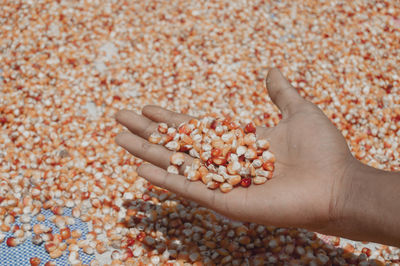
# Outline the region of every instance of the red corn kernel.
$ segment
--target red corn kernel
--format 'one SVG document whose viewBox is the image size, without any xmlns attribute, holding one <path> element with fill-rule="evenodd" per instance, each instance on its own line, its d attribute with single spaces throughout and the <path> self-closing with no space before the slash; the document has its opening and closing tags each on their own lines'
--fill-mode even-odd
<svg viewBox="0 0 400 266">
<path fill-rule="evenodd" d="M 144 232 L 140 232 L 137 236 L 136 239 L 141 242 L 143 241 L 146 235 Z"/>
<path fill-rule="evenodd" d="M 256 132 L 256 128 L 254 124 L 254 123 L 251 122 L 246 125 L 244 131 L 245 129 L 245 133 L 254 133 Z"/>
<path fill-rule="evenodd" d="M 211 155 L 213 158 L 218 157 L 221 153 L 221 149 L 215 148 L 213 150 L 212 148 Z"/>
<path fill-rule="evenodd" d="M 193 147 L 191 145 L 181 145 L 179 151 L 184 152 L 190 151 L 189 150 Z"/>
<path fill-rule="evenodd" d="M 17 245 L 17 240 L 13 237 L 9 237 L 11 238 L 8 238 L 6 242 L 7 246 L 12 247 L 18 246 Z"/>
<path fill-rule="evenodd" d="M 208 166 L 212 164 L 213 164 L 213 162 L 212 158 L 209 158 L 206 162 L 207 167 Z"/>
<path fill-rule="evenodd" d="M 127 248 L 125 248 L 124 250 L 123 248 L 122 255 L 122 260 L 124 261 L 128 259 L 128 258 L 132 258 L 133 257 L 133 253 L 131 249 Z"/>
<path fill-rule="evenodd" d="M 251 178 L 243 178 L 240 183 L 241 186 L 244 187 L 249 187 L 251 184 Z"/>
<path fill-rule="evenodd" d="M 131 246 L 135 244 L 135 239 L 131 238 L 129 238 L 127 242 L 127 246 Z"/>
<path fill-rule="evenodd" d="M 150 198 L 150 197 L 148 194 L 144 194 L 143 193 L 142 198 L 144 201 L 148 201 Z"/>
<path fill-rule="evenodd" d="M 222 122 L 223 125 L 228 126 L 230 124 L 231 120 L 229 117 L 226 117 Z"/>
<path fill-rule="evenodd" d="M 214 130 L 215 130 L 215 129 L 217 126 L 217 120 L 215 120 L 211 123 L 210 128 Z"/>
<path fill-rule="evenodd" d="M 71 232 L 69 228 L 64 228 L 60 229 L 60 234 L 62 239 L 65 240 L 71 237 Z"/>
<path fill-rule="evenodd" d="M 3 117 L 0 117 L 0 124 L 4 124 L 7 123 L 7 118 L 5 116 L 1 116 Z"/>
<path fill-rule="evenodd" d="M 88 199 L 90 197 L 90 193 L 88 192 L 83 192 L 81 195 L 81 199 L 84 200 Z"/>
<path fill-rule="evenodd" d="M 41 259 L 37 257 L 32 257 L 31 259 L 30 257 L 30 262 L 31 266 L 39 266 L 41 261 Z"/>
<path fill-rule="evenodd" d="M 369 257 L 371 256 L 371 250 L 369 248 L 363 247 L 365 248 L 362 248 L 361 252 L 365 254 Z"/>
</svg>

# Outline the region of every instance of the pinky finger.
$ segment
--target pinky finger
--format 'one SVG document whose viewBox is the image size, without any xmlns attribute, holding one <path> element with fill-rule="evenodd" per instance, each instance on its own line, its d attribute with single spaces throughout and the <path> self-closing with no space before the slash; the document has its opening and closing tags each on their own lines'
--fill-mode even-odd
<svg viewBox="0 0 400 266">
<path fill-rule="evenodd" d="M 163 169 L 151 164 L 146 163 L 141 165 L 137 170 L 139 175 L 145 178 L 151 183 L 155 185 L 166 189 L 178 195 L 198 203 L 201 205 L 208 207 L 213 205 L 213 200 L 215 195 L 213 191 L 209 189 L 203 184 L 200 182 L 192 182 L 188 180 L 182 175 L 173 174 L 169 173 Z"/>
</svg>

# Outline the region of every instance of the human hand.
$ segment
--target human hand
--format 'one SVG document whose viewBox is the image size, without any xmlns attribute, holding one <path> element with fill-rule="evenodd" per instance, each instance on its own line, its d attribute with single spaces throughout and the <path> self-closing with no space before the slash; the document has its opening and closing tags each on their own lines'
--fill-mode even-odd
<svg viewBox="0 0 400 266">
<path fill-rule="evenodd" d="M 270 149 L 276 156 L 275 169 L 273 178 L 262 185 L 253 185 L 248 188 L 238 187 L 227 193 L 208 189 L 202 182 L 190 182 L 182 175 L 168 174 L 165 169 L 169 166 L 169 158 L 173 152 L 160 145 L 152 144 L 147 141 L 148 136 L 156 130 L 159 122 L 165 122 L 171 127 L 194 118 L 187 115 L 172 112 L 156 106 L 145 106 L 141 115 L 125 110 L 119 111 L 116 115 L 117 121 L 128 128 L 130 132 L 120 133 L 116 138 L 116 142 L 135 156 L 151 163 L 141 165 L 138 169 L 138 174 L 152 183 L 216 211 L 230 218 L 248 222 L 285 227 L 300 227 L 327 234 L 336 232 L 346 195 L 350 186 L 350 178 L 358 162 L 351 154 L 343 137 L 340 133 L 319 108 L 302 98 L 277 69 L 271 69 L 266 80 L 267 89 L 272 100 L 281 110 L 283 118 L 277 126 L 272 128 L 258 127 L 256 133 L 259 139 L 267 139 L 270 143 Z M 185 163 L 181 168 L 191 164 L 192 157 L 186 155 Z"/>
</svg>

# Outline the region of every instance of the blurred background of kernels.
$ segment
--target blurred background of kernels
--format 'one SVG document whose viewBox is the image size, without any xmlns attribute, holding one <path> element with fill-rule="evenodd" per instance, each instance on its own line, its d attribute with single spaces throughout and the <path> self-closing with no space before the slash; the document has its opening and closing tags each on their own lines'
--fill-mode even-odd
<svg viewBox="0 0 400 266">
<path fill-rule="evenodd" d="M 81 217 L 97 235 L 106 234 L 108 239 L 105 244 L 110 249 L 117 247 L 123 255 L 130 250 L 148 264 L 147 254 L 163 261 L 176 258 L 183 261 L 243 262 L 243 258 L 257 253 L 253 260 L 275 262 L 326 259 L 351 262 L 362 250 L 361 243 L 351 241 L 352 249 L 344 239 L 335 240 L 347 253 L 322 245 L 313 234 L 291 229 L 271 229 L 255 234 L 256 225 L 245 225 L 247 232 L 242 236 L 231 235 L 239 223 L 226 222 L 203 208 L 192 208 L 189 203 L 150 186 L 134 172 L 140 162 L 115 145 L 113 138 L 121 129 L 111 116 L 118 110 L 124 108 L 138 111 L 146 104 L 157 104 L 172 110 L 196 115 L 212 112 L 231 115 L 247 123 L 251 118 L 258 124 L 275 125 L 279 120 L 279 113 L 269 99 L 264 87 L 264 80 L 269 66 L 278 66 L 304 97 L 318 105 L 345 136 L 355 156 L 370 165 L 383 169 L 400 170 L 399 152 L 400 120 L 399 57 L 400 45 L 400 3 L 396 1 L 284 1 L 280 2 L 248 1 L 2 1 L 0 15 L 0 218 L 2 230 L 12 230 L 7 217 L 17 217 L 26 212 L 35 216 L 44 206 L 58 215 L 67 207 L 74 210 L 74 217 Z M 398 260 L 398 250 L 374 244 L 368 254 L 374 258 Z M 114 253 L 114 258 L 121 260 L 125 256 Z M 124 206 L 124 201 L 133 201 L 132 206 Z M 203 239 L 212 232 L 209 242 Z M 148 235 L 157 241 L 145 240 Z"/>
</svg>

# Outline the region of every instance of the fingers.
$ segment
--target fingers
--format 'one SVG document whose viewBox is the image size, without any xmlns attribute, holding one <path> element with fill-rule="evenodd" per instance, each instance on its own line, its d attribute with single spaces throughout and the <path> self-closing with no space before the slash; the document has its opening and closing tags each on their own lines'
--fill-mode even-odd
<svg viewBox="0 0 400 266">
<path fill-rule="evenodd" d="M 217 189 L 218 190 L 209 190 L 201 181 L 193 182 L 180 175 L 171 174 L 160 168 L 149 164 L 142 164 L 137 170 L 139 175 L 143 177 L 153 184 L 166 189 L 185 198 L 198 203 L 203 206 L 214 210 L 228 217 L 236 219 L 243 219 L 247 213 L 246 209 L 244 208 L 245 204 L 244 198 L 246 189 L 238 188 L 228 193 L 223 193 Z"/>
<path fill-rule="evenodd" d="M 188 115 L 173 112 L 157 106 L 151 105 L 143 107 L 142 111 L 143 115 L 139 115 L 132 111 L 126 110 L 122 110 L 116 113 L 115 117 L 117 121 L 129 129 L 133 133 L 146 139 L 151 135 L 151 133 L 157 131 L 158 123 L 161 122 L 167 123 L 169 127 L 170 126 L 176 127 L 180 124 L 194 118 Z"/>
<path fill-rule="evenodd" d="M 119 145 L 128 151 L 133 155 L 157 166 L 166 169 L 170 164 L 170 157 L 174 152 L 171 151 L 160 145 L 153 144 L 140 137 L 135 135 L 128 132 L 124 132 L 116 135 L 116 141 L 118 145 Z M 183 168 L 184 170 L 187 165 L 191 165 L 193 159 L 189 155 L 185 154 L 185 162 L 180 168 L 181 173 L 183 173 Z"/>
<path fill-rule="evenodd" d="M 115 116 L 117 121 L 124 126 L 128 128 L 128 130 L 137 135 L 145 139 L 148 139 L 152 132 L 154 132 L 157 130 L 158 124 L 154 122 L 146 117 L 139 115 L 132 111 L 126 110 L 122 110 L 118 112 L 117 112 Z"/>
<path fill-rule="evenodd" d="M 199 203 L 205 206 L 211 206 L 214 196 L 214 191 L 208 189 L 205 185 L 200 182 L 192 182 L 188 180 L 183 176 L 169 173 L 162 169 L 153 165 L 147 164 L 142 164 L 137 170 L 139 175 L 145 178 L 151 183 L 155 185 L 166 189 L 176 194 Z"/>
<path fill-rule="evenodd" d="M 142 110 L 142 114 L 148 118 L 156 122 L 162 122 L 166 123 L 170 126 L 176 127 L 180 124 L 194 118 L 194 117 L 187 115 L 174 112 L 165 109 L 158 106 L 152 105 L 146 105 Z"/>
<path fill-rule="evenodd" d="M 298 93 L 277 68 L 272 68 L 268 73 L 266 81 L 267 90 L 272 100 L 278 107 L 281 111 L 283 116 L 288 116 L 296 112 L 296 109 L 304 103 L 306 102 Z"/>
</svg>

